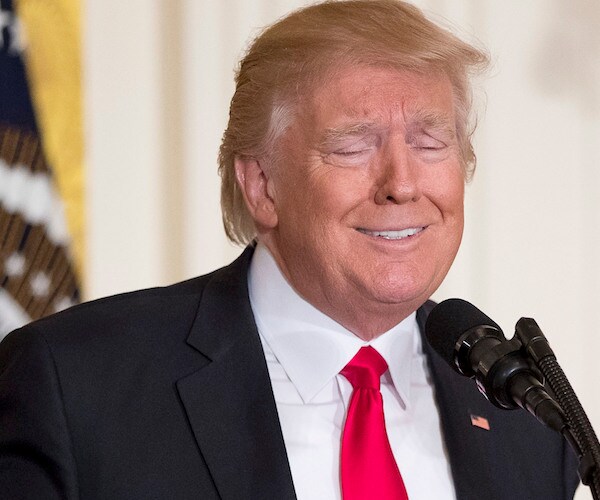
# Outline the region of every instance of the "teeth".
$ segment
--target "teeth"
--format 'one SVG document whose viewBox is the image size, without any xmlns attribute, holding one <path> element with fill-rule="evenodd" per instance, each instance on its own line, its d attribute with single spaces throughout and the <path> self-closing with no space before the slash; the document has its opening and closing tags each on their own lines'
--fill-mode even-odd
<svg viewBox="0 0 600 500">
<path fill-rule="evenodd" d="M 357 230 L 362 233 L 370 236 L 381 237 L 385 239 L 395 240 L 396 239 L 402 239 L 407 237 L 412 236 L 420 232 L 425 228 L 422 227 L 415 228 L 409 228 L 404 230 L 396 231 L 370 231 L 360 228 Z"/>
</svg>

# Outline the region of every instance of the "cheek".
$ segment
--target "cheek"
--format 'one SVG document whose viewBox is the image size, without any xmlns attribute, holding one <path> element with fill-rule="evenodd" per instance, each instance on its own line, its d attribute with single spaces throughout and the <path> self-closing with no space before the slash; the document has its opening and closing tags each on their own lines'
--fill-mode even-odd
<svg viewBox="0 0 600 500">
<path fill-rule="evenodd" d="M 464 181 L 462 175 L 452 177 L 447 180 L 447 187 L 441 196 L 439 208 L 445 221 L 448 225 L 447 229 L 449 234 L 448 237 L 449 241 L 448 250 L 454 256 L 457 251 L 462 239 L 464 224 Z"/>
<path fill-rule="evenodd" d="M 456 222 L 462 224 L 464 208 L 464 178 L 459 166 L 443 170 L 430 180 L 429 187 L 429 197 L 436 205 L 444 217 L 451 217 L 456 219 Z"/>
<path fill-rule="evenodd" d="M 321 177 L 321 182 L 317 183 L 313 188 L 324 205 L 328 207 L 331 212 L 339 216 L 348 213 L 365 202 L 373 200 L 376 187 L 371 170 L 365 164 L 360 167 L 332 168 L 326 175 Z"/>
<path fill-rule="evenodd" d="M 277 230 L 282 240 L 282 244 L 291 246 L 306 252 L 308 248 L 318 247 L 323 244 L 327 233 L 326 229 L 328 220 L 332 217 L 332 211 L 334 207 L 331 197 L 322 184 L 316 183 L 309 176 L 305 175 L 286 179 L 287 181 L 283 189 L 277 191 L 276 208 L 278 215 L 278 226 Z"/>
<path fill-rule="evenodd" d="M 360 188 L 363 184 L 355 169 L 333 169 L 324 172 L 320 172 L 307 179 L 303 197 L 296 202 L 301 205 L 300 210 L 311 215 L 314 221 L 321 221 L 326 224 L 330 221 L 340 222 L 354 207 L 360 204 L 363 198 L 362 193 L 364 189 Z"/>
</svg>

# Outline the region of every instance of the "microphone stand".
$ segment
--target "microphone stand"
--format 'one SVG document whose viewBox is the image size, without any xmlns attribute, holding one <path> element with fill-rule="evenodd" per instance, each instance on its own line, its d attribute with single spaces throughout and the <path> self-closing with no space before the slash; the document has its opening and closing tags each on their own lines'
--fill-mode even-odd
<svg viewBox="0 0 600 500">
<path fill-rule="evenodd" d="M 516 325 L 516 335 L 522 345 L 522 349 L 527 356 L 538 368 L 566 416 L 567 424 L 562 433 L 579 458 L 579 475 L 582 483 L 590 487 L 594 500 L 600 500 L 600 444 L 589 420 L 571 385 L 559 364 L 547 340 L 535 320 L 528 318 L 521 318 Z"/>
</svg>

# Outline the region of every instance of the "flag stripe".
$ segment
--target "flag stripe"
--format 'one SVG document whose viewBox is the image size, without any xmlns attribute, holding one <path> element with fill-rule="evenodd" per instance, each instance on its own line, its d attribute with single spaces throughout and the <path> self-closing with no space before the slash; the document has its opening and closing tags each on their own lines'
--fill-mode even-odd
<svg viewBox="0 0 600 500">
<path fill-rule="evenodd" d="M 3 290 L 3 305 L 0 311 L 0 338 L 11 329 L 20 326 L 19 321 L 24 322 L 61 310 L 79 301 L 79 292 L 67 245 L 69 241 L 60 200 L 53 185 L 51 172 L 46 163 L 37 137 L 31 133 L 0 126 L 0 284 Z"/>
</svg>

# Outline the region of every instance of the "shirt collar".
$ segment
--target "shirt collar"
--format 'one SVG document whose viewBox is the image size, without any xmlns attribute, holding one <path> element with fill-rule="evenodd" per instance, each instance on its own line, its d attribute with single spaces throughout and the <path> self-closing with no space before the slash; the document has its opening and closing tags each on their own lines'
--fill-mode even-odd
<svg viewBox="0 0 600 500">
<path fill-rule="evenodd" d="M 363 345 L 372 345 L 386 360 L 393 383 L 403 405 L 409 407 L 412 365 L 413 359 L 420 349 L 420 337 L 416 321 L 416 313 L 412 314 L 400 323 L 370 342 L 364 341 L 306 301 L 292 288 L 279 269 L 274 259 L 264 245 L 259 243 L 254 253 L 249 272 L 249 297 L 259 332 L 270 348 L 305 403 L 310 402 L 342 369 Z"/>
</svg>

